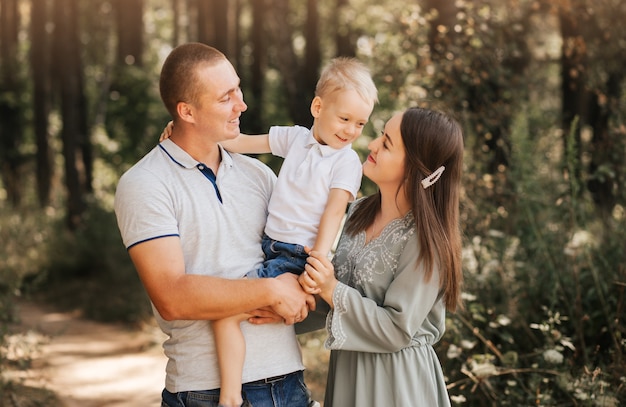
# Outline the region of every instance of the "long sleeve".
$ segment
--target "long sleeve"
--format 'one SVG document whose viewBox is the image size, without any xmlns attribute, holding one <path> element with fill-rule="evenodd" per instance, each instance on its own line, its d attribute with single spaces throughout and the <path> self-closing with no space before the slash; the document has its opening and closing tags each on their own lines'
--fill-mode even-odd
<svg viewBox="0 0 626 407">
<path fill-rule="evenodd" d="M 327 317 L 327 328 L 329 335 L 326 345 L 329 349 L 336 349 L 378 353 L 395 352 L 413 345 L 437 342 L 445 328 L 445 309 L 439 295 L 439 270 L 434 271 L 429 281 L 425 281 L 423 266 L 417 266 L 418 249 L 415 234 L 399 228 L 399 230 L 387 232 L 393 235 L 374 244 L 366 245 L 360 255 L 353 258 L 350 272 L 337 286 L 333 294 L 334 308 Z M 354 250 L 358 242 L 348 241 L 344 243 Z"/>
</svg>

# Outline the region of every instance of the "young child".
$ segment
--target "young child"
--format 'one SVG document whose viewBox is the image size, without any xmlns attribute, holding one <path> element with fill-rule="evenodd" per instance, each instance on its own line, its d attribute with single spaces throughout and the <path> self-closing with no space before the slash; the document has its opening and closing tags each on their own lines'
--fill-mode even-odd
<svg viewBox="0 0 626 407">
<path fill-rule="evenodd" d="M 329 253 L 336 238 L 348 203 L 355 199 L 361 183 L 362 165 L 357 153 L 351 148 L 351 143 L 361 134 L 378 99 L 377 90 L 368 69 L 353 58 L 335 58 L 321 73 L 310 108 L 314 121 L 311 129 L 298 126 L 273 126 L 266 135 L 243 135 L 221 144 L 226 150 L 238 153 L 271 153 L 284 159 L 268 208 L 269 212 L 262 245 L 265 256 L 263 266 L 246 274 L 249 278 L 278 276 L 288 271 L 301 276 L 307 257 L 305 246 L 321 253 Z M 250 315 L 240 315 L 213 322 L 221 376 L 220 406 L 238 406 L 242 403 L 241 376 L 245 354 L 245 343 L 238 324 Z M 160 139 L 166 138 L 170 130 L 169 124 Z"/>
</svg>

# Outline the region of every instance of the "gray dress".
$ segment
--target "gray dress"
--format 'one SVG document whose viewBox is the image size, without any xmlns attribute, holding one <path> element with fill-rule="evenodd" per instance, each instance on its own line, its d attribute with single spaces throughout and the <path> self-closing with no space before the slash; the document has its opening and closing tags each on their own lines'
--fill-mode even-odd
<svg viewBox="0 0 626 407">
<path fill-rule="evenodd" d="M 427 407 L 451 406 L 441 366 L 432 345 L 440 339 L 445 329 L 445 307 L 439 293 L 439 276 L 436 269 L 430 281 L 425 281 L 422 267 L 418 267 L 416 262 L 418 253 L 416 232 L 413 221 L 413 215 L 409 214 L 388 224 L 379 237 L 366 244 L 364 231 L 356 236 L 342 235 L 333 261 L 339 282 L 333 294 L 334 308 L 326 317 L 326 326 L 329 336 L 325 345 L 331 352 L 324 407 L 411 406 Z"/>
</svg>

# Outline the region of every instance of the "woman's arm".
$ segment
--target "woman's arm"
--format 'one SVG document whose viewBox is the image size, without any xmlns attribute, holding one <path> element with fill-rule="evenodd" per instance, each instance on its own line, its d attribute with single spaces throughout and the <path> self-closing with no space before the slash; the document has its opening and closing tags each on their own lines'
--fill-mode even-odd
<svg viewBox="0 0 626 407">
<path fill-rule="evenodd" d="M 378 305 L 373 299 L 362 296 L 357 290 L 333 279 L 328 279 L 327 285 L 321 287 L 321 296 L 333 307 L 326 325 L 330 335 L 326 345 L 332 349 L 379 353 L 396 352 L 411 345 L 415 333 L 422 328 L 432 332 L 433 336 L 438 337 L 444 328 L 440 324 L 445 318 L 445 308 L 439 304 L 439 282 L 437 269 L 429 281 L 425 281 L 423 267 L 417 267 L 417 244 L 415 239 L 409 239 L 400 257 L 393 281 L 388 285 L 382 305 Z M 323 276 L 330 271 L 323 264 L 324 260 L 319 258 L 310 261 L 306 273 L 311 274 L 321 271 L 315 268 L 321 266 Z M 431 312 L 435 321 L 426 322 Z M 330 301 L 326 297 L 331 286 Z"/>
</svg>

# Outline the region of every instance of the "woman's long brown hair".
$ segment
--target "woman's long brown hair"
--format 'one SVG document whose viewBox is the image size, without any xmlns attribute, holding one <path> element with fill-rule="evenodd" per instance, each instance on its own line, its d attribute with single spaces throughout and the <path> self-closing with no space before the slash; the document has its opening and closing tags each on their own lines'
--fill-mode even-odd
<svg viewBox="0 0 626 407">
<path fill-rule="evenodd" d="M 462 287 L 461 238 L 459 214 L 460 186 L 464 151 L 462 130 L 459 124 L 451 117 L 441 112 L 422 108 L 409 108 L 403 113 L 400 129 L 406 155 L 405 169 L 406 191 L 414 217 L 418 238 L 418 262 L 423 262 L 427 280 L 431 278 L 435 265 L 441 273 L 441 288 L 447 310 L 454 311 L 461 304 L 460 297 Z M 345 233 L 355 234 L 365 230 L 372 224 L 381 204 L 380 191 L 362 201 L 348 220 Z M 425 189 L 420 182 L 440 167 L 444 166 L 445 170 L 437 182 Z"/>
</svg>

